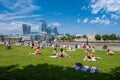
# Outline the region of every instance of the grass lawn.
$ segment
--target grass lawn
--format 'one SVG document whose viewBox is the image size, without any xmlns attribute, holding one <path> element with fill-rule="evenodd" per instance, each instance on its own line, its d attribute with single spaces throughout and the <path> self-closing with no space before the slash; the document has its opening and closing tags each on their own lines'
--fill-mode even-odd
<svg viewBox="0 0 120 80">
<path fill-rule="evenodd" d="M 83 61 L 83 59 L 87 53 L 83 51 L 85 50 L 80 49 L 70 52 L 71 51 L 66 51 L 66 49 L 65 48 L 65 52 L 71 56 L 70 58 L 50 58 L 51 55 L 53 51 L 53 48 L 46 48 L 39 50 L 43 53 L 40 55 L 31 55 L 27 53 L 32 52 L 34 52 L 34 50 L 27 46 L 12 46 L 12 48 L 11 50 L 7 50 L 5 49 L 5 45 L 0 45 L 0 80 L 120 80 L 120 53 L 119 51 L 115 51 L 115 54 L 112 56 L 108 56 L 106 55 L 107 51 L 103 50 L 96 50 L 94 54 L 94 56 L 103 58 L 102 59 L 95 62 L 87 61 Z M 73 68 L 72 70 L 72 66 L 77 62 L 79 62 L 83 64 L 84 65 L 93 66 L 97 67 L 101 69 L 101 72 L 99 73 L 93 73 L 77 71 L 77 73 Z"/>
</svg>

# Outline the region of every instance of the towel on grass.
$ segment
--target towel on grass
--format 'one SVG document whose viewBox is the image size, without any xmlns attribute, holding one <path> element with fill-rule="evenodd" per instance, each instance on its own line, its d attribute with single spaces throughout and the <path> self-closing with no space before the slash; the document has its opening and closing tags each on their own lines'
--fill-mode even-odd
<svg viewBox="0 0 120 80">
<path fill-rule="evenodd" d="M 96 67 L 92 66 L 93 67 L 89 66 L 84 66 L 80 63 L 74 63 L 76 64 L 72 67 L 77 71 L 80 71 L 93 73 L 99 73 L 100 71 L 100 69 Z"/>
</svg>

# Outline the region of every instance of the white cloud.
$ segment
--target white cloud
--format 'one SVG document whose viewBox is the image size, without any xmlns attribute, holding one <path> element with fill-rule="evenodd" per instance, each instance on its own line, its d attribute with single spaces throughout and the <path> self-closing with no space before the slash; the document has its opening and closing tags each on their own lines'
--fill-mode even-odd
<svg viewBox="0 0 120 80">
<path fill-rule="evenodd" d="M 93 3 L 97 0 L 91 0 L 91 3 Z"/>
<path fill-rule="evenodd" d="M 119 17 L 119 16 L 115 14 L 111 14 L 111 18 L 114 19 L 118 19 Z"/>
<path fill-rule="evenodd" d="M 111 25 L 117 25 L 119 23 L 115 22 Z"/>
<path fill-rule="evenodd" d="M 0 25 L 0 29 L 4 30 L 3 29 L 5 30 L 12 31 L 14 31 L 16 29 L 22 28 L 22 24 L 27 24 L 32 25 L 30 23 L 18 21 L 12 21 L 14 22 L 6 23 L 2 23 L 1 21 Z"/>
<path fill-rule="evenodd" d="M 39 25 L 33 24 L 27 22 L 17 21 L 13 21 L 9 23 L 2 23 L 1 21 L 0 26 L 0 33 L 7 34 L 5 33 L 12 34 L 18 34 L 16 33 L 21 34 L 22 34 L 22 24 L 27 24 L 31 26 L 31 31 L 38 31 L 39 29 Z"/>
<path fill-rule="evenodd" d="M 15 16 L 8 15 L 0 14 L 0 20 L 4 21 L 7 20 L 22 19 L 23 18 L 31 18 L 40 17 L 44 15 L 31 15 L 19 16 L 13 15 Z"/>
<path fill-rule="evenodd" d="M 57 22 L 51 22 L 53 23 L 49 23 L 48 26 L 54 27 L 58 27 L 62 25 L 61 24 Z"/>
<path fill-rule="evenodd" d="M 12 23 L 0 23 L 0 33 L 5 34 L 18 34 L 22 33 L 22 27 L 16 25 Z"/>
<path fill-rule="evenodd" d="M 78 17 L 77 22 L 80 23 L 80 19 Z"/>
<path fill-rule="evenodd" d="M 14 21 L 9 24 L 17 27 L 21 27 L 22 29 L 22 24 L 27 24 L 31 26 L 31 31 L 39 31 L 39 25 L 33 24 L 26 22 L 18 21 Z"/>
<path fill-rule="evenodd" d="M 92 13 L 95 14 L 96 14 L 101 11 L 105 11 L 107 13 L 112 12 L 119 13 L 120 15 L 120 0 L 91 0 L 92 5 L 91 3 Z"/>
<path fill-rule="evenodd" d="M 15 14 L 16 13 L 17 14 L 26 13 L 36 10 L 40 9 L 41 8 L 33 4 L 33 0 L 17 0 L 13 1 L 9 0 L 3 0 L 1 1 L 0 2 L 0 3 L 4 5 L 4 6 Z"/>
<path fill-rule="evenodd" d="M 95 24 L 95 23 L 107 25 L 111 23 L 110 22 L 108 19 L 105 19 L 97 17 L 93 20 L 92 19 L 90 23 Z"/>
<path fill-rule="evenodd" d="M 14 21 L 10 23 L 10 25 L 17 26 L 17 27 L 21 27 L 22 25 L 23 24 L 33 25 L 27 22 L 18 21 Z"/>
<path fill-rule="evenodd" d="M 106 18 L 106 15 L 102 15 L 102 19 Z"/>
<path fill-rule="evenodd" d="M 32 32 L 37 31 L 35 32 L 39 31 L 39 27 L 41 26 L 34 24 L 32 24 L 31 27 L 31 31 L 34 31 Z"/>
<path fill-rule="evenodd" d="M 30 17 L 28 18 L 33 17 L 39 17 L 42 15 L 30 15 L 30 13 L 36 10 L 40 10 L 42 8 L 40 7 L 39 7 L 33 4 L 33 0 L 14 0 L 16 1 L 8 0 L 0 0 L 0 3 L 5 7 L 7 8 L 3 11 L 2 12 L 1 14 L 0 12 L 0 20 L 10 20 L 23 18 L 27 18 Z"/>
<path fill-rule="evenodd" d="M 53 26 L 56 27 L 61 26 L 61 24 L 57 22 L 53 22 Z"/>
<path fill-rule="evenodd" d="M 90 7 L 88 6 L 89 7 L 84 6 L 80 9 L 85 10 L 86 10 Z"/>
<path fill-rule="evenodd" d="M 0 28 L 1 32 L 3 30 L 9 31 L 8 30 L 10 31 L 15 29 L 16 27 L 13 26 L 8 23 L 0 23 Z"/>
<path fill-rule="evenodd" d="M 82 21 L 85 23 L 89 22 L 88 21 L 88 18 L 86 18 Z"/>
</svg>

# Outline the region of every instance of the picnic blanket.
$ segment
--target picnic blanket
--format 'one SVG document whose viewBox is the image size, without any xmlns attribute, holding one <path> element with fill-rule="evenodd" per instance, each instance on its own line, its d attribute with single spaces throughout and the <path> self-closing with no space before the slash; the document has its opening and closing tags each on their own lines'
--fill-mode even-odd
<svg viewBox="0 0 120 80">
<path fill-rule="evenodd" d="M 54 55 L 48 57 L 54 58 L 58 58 L 58 56 Z"/>
<path fill-rule="evenodd" d="M 77 71 L 80 71 L 93 73 L 99 73 L 100 72 L 100 68 L 99 68 L 92 66 L 85 66 L 87 65 L 84 66 L 80 63 L 74 63 L 76 64 L 72 67 Z"/>
</svg>

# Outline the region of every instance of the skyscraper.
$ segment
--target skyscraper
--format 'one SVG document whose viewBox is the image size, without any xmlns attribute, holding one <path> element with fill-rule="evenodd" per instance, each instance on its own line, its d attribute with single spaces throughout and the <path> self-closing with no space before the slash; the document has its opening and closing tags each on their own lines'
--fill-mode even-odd
<svg viewBox="0 0 120 80">
<path fill-rule="evenodd" d="M 48 28 L 46 21 L 42 20 L 38 20 L 41 22 L 41 33 L 43 33 L 47 35 L 47 36 L 54 35 L 58 35 L 59 34 L 57 30 L 57 27 L 55 27 L 49 26 Z"/>
<path fill-rule="evenodd" d="M 49 27 L 47 29 L 47 33 L 49 36 L 52 32 L 52 29 L 53 28 Z"/>
<path fill-rule="evenodd" d="M 31 26 L 26 24 L 22 24 L 23 31 L 23 35 L 26 35 L 31 33 Z"/>
<path fill-rule="evenodd" d="M 59 34 L 57 30 L 57 27 L 55 27 L 54 26 L 53 31 L 55 34 L 56 35 L 58 35 Z"/>
<path fill-rule="evenodd" d="M 44 20 L 40 20 L 41 23 L 42 21 L 41 32 L 47 32 L 47 24 Z"/>
</svg>

